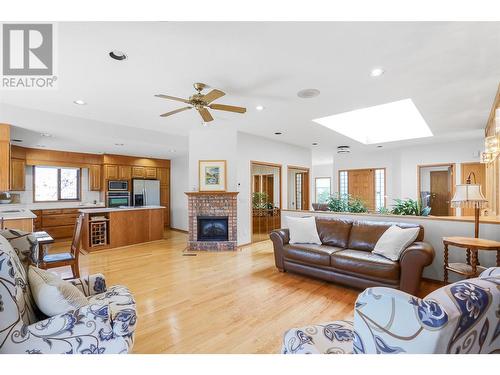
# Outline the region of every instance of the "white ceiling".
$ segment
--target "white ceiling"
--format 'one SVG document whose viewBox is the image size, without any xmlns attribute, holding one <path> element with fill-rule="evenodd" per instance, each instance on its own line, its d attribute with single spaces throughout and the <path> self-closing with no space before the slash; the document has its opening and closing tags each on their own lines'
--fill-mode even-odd
<svg viewBox="0 0 500 375">
<path fill-rule="evenodd" d="M 387 148 L 419 143 L 440 142 L 481 136 L 500 77 L 500 23 L 458 23 L 310 22 L 229 23 L 207 22 L 128 22 L 58 23 L 58 90 L 0 91 L 0 122 L 10 122 L 16 126 L 14 137 L 26 137 L 24 144 L 33 145 L 42 143 L 51 148 L 170 157 L 186 152 L 188 131 L 201 127 L 200 119 L 196 111 L 188 111 L 163 119 L 159 114 L 181 107 L 182 103 L 155 98 L 157 92 L 186 98 L 193 93 L 192 82 L 203 82 L 228 93 L 216 103 L 246 106 L 249 110 L 243 115 L 212 110 L 215 120 L 209 126 L 216 128 L 230 128 L 310 148 L 312 142 L 319 142 L 317 149 L 327 152 L 344 143 L 358 150 L 377 147 L 356 142 L 314 123 L 311 119 L 408 98 L 412 99 L 436 137 L 419 140 L 396 142 L 383 146 Z M 295 94 L 302 88 L 318 88 L 322 93 L 318 98 L 300 99 Z M 122 62 L 112 60 L 107 53 L 114 49 L 125 51 L 129 58 Z M 370 78 L 370 69 L 381 66 L 387 71 L 381 78 Z M 50 132 L 55 137 L 40 140 L 38 132 Z M 79 106 L 72 103 L 77 99 L 84 99 L 89 105 Z M 266 106 L 264 111 L 255 111 L 256 104 Z M 274 136 L 275 131 L 284 132 L 281 136 Z M 114 143 L 125 143 L 122 148 Z"/>
</svg>

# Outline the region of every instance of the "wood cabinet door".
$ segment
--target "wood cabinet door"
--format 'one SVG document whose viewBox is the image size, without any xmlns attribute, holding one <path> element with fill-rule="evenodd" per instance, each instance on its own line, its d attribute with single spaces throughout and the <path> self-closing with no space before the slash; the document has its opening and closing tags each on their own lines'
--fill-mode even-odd
<svg viewBox="0 0 500 375">
<path fill-rule="evenodd" d="M 105 168 L 105 179 L 110 180 L 111 178 L 111 180 L 115 179 L 115 180 L 119 178 L 119 173 L 118 166 L 116 165 L 106 165 Z"/>
<path fill-rule="evenodd" d="M 373 169 L 362 169 L 358 170 L 348 170 L 348 191 L 350 195 L 354 198 L 358 198 L 362 200 L 371 211 L 375 210 L 375 186 L 374 182 L 375 178 L 374 171 Z"/>
<path fill-rule="evenodd" d="M 169 187 L 165 186 L 161 186 L 160 189 L 160 205 L 165 207 L 164 212 L 164 224 L 167 228 L 170 224 L 169 222 L 170 220 L 170 206 L 169 202 L 170 198 L 170 194 Z"/>
<path fill-rule="evenodd" d="M 123 165 L 119 166 L 119 179 L 122 180 L 127 180 L 131 179 L 132 175 L 132 169 L 130 166 L 126 166 Z"/>
<path fill-rule="evenodd" d="M 10 179 L 10 143 L 7 141 L 0 141 L 0 191 L 9 191 Z"/>
<path fill-rule="evenodd" d="M 169 174 L 170 170 L 167 168 L 157 168 L 157 177 L 160 181 L 160 185 L 169 185 L 170 176 Z"/>
<path fill-rule="evenodd" d="M 25 160 L 19 159 L 11 159 L 10 183 L 10 190 L 15 191 L 25 191 L 25 170 L 26 164 Z"/>
<path fill-rule="evenodd" d="M 4 229 L 11 229 L 24 231 L 31 232 L 33 231 L 33 219 L 5 219 L 3 223 L 4 225 Z"/>
<path fill-rule="evenodd" d="M 144 167 L 140 167 L 134 166 L 132 169 L 131 174 L 132 172 L 132 178 L 145 178 L 145 169 Z"/>
<path fill-rule="evenodd" d="M 150 179 L 156 179 L 157 177 L 157 169 L 153 167 L 145 167 L 145 178 Z"/>
<path fill-rule="evenodd" d="M 99 165 L 91 165 L 89 168 L 89 190 L 94 191 L 100 191 L 101 189 L 101 166 Z"/>
</svg>

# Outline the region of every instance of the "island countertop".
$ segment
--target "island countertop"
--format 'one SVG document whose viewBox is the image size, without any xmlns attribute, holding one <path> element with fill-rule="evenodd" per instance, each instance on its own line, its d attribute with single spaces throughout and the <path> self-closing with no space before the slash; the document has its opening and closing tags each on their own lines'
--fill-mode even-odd
<svg viewBox="0 0 500 375">
<path fill-rule="evenodd" d="M 163 206 L 154 205 L 150 205 L 148 206 L 136 206 L 138 207 L 131 206 L 115 207 L 93 208 L 85 208 L 79 209 L 79 212 L 91 214 L 96 213 L 118 212 L 129 211 L 143 210 L 162 209 L 167 208 Z"/>
</svg>

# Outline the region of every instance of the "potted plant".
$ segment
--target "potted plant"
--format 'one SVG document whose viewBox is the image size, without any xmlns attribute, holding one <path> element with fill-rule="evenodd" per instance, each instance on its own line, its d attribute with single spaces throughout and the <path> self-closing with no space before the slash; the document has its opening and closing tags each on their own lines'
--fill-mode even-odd
<svg viewBox="0 0 500 375">
<path fill-rule="evenodd" d="M 414 200 L 410 198 L 405 199 L 395 199 L 395 203 L 391 212 L 396 215 L 403 215 L 424 216 L 428 216 L 430 212 L 431 208 L 429 207 L 422 207 L 420 200 Z"/>
</svg>

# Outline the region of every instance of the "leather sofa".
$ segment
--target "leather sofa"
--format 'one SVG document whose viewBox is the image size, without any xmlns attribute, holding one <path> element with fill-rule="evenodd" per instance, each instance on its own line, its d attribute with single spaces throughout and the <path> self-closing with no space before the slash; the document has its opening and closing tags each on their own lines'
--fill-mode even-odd
<svg viewBox="0 0 500 375">
<path fill-rule="evenodd" d="M 289 244 L 289 229 L 280 229 L 272 231 L 270 235 L 274 248 L 275 266 L 282 272 L 289 271 L 362 289 L 370 287 L 381 286 L 395 288 L 414 295 L 417 294 L 423 269 L 433 261 L 435 253 L 431 245 L 423 241 L 424 237 L 424 230 L 422 226 L 409 223 L 368 221 L 332 218 L 316 217 L 316 225 L 322 245 L 306 244 Z M 420 230 L 416 241 L 403 251 L 399 260 L 395 262 L 372 252 L 379 238 L 392 225 L 397 225 L 402 228 L 419 227 Z"/>
</svg>

